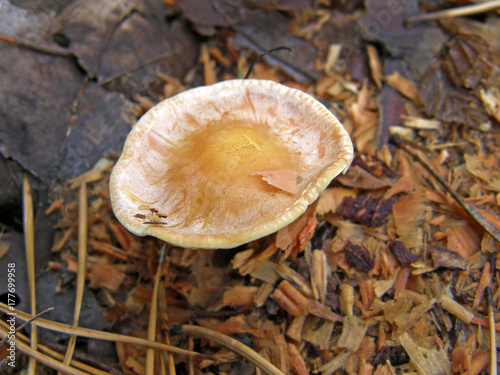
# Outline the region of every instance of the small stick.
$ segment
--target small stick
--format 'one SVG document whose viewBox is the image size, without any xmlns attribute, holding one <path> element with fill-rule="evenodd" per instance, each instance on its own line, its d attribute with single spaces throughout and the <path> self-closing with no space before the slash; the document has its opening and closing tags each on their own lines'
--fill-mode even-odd
<svg viewBox="0 0 500 375">
<path fill-rule="evenodd" d="M 116 74 L 104 80 L 98 82 L 99 86 L 104 86 L 126 74 L 132 73 L 137 70 L 142 68 L 152 63 L 181 53 L 185 49 L 170 51 L 166 53 L 150 58 L 131 68 L 127 69 L 127 70 Z"/>
<path fill-rule="evenodd" d="M 21 41 L 13 37 L 4 35 L 0 35 L 0 42 L 34 51 L 35 52 L 56 56 L 67 57 L 72 57 L 72 52 L 68 50 L 58 49 L 36 45 Z"/>
<path fill-rule="evenodd" d="M 15 329 L 12 333 L 12 335 L 16 334 L 17 332 L 21 330 L 28 325 L 41 316 L 53 310 L 54 308 L 55 307 L 50 307 L 46 309 L 39 313 L 35 316 L 28 320 L 24 323 Z M 0 341 L 0 346 L 1 346 L 6 342 L 9 340 L 9 336 L 11 336 L 10 333 L 9 335 L 4 338 L 4 339 Z"/>
<path fill-rule="evenodd" d="M 490 287 L 486 287 L 485 292 L 485 297 L 488 313 L 489 326 L 490 340 L 490 347 L 491 363 L 490 374 L 497 374 L 497 357 L 496 336 L 495 323 L 493 309 L 493 299 L 492 292 Z"/>
<path fill-rule="evenodd" d="M 425 158 L 420 155 L 420 153 L 412 149 L 398 137 L 396 136 L 392 138 L 397 146 L 405 151 L 421 164 L 442 186 L 453 198 L 462 209 L 491 235 L 495 239 L 500 243 L 500 231 L 487 220 L 472 206 L 466 203 L 448 184 L 439 174 L 436 170 Z"/>
<path fill-rule="evenodd" d="M 466 16 L 481 13 L 493 10 L 500 7 L 500 0 L 493 0 L 476 4 L 460 7 L 438 11 L 430 13 L 422 14 L 411 17 L 406 20 L 407 24 L 411 25 L 411 24 L 423 21 L 438 20 L 436 19 L 447 18 Z"/>
<path fill-rule="evenodd" d="M 26 261 L 29 285 L 31 309 L 31 315 L 36 316 L 36 302 L 35 279 L 35 258 L 34 249 L 35 245 L 34 232 L 34 219 L 33 198 L 31 188 L 28 177 L 25 173 L 23 183 L 23 208 L 24 230 L 25 243 Z M 36 326 L 31 326 L 31 348 L 33 351 L 37 351 L 37 330 Z M 34 375 L 36 372 L 36 360 L 34 357 L 30 357 L 28 367 L 28 375 Z"/>
<path fill-rule="evenodd" d="M 293 52 L 293 48 L 285 46 L 278 46 L 280 47 L 273 48 L 262 53 L 256 59 L 252 61 L 244 78 L 244 79 L 248 79 L 256 63 L 262 58 L 268 54 L 278 51 L 282 50 L 286 50 L 289 52 Z"/>
</svg>

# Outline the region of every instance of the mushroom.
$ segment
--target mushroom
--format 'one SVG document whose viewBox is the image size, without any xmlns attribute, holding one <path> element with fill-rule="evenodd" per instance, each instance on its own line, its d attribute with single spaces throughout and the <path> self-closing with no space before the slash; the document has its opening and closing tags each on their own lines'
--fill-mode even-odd
<svg viewBox="0 0 500 375">
<path fill-rule="evenodd" d="M 353 158 L 353 148 L 349 135 L 334 115 L 319 102 L 307 94 L 272 81 L 247 79 L 226 81 L 189 90 L 161 102 L 149 110 L 134 126 L 127 138 L 120 158 L 113 169 L 110 180 L 110 197 L 115 216 L 129 230 L 139 236 L 152 235 L 176 246 L 198 248 L 232 248 L 275 232 L 298 218 L 338 174 L 347 170 Z"/>
</svg>

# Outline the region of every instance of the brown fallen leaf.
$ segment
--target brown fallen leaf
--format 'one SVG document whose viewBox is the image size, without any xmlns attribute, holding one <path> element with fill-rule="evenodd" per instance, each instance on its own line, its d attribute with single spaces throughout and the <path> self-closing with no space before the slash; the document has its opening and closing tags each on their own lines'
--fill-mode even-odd
<svg viewBox="0 0 500 375">
<path fill-rule="evenodd" d="M 453 37 L 448 43 L 446 47 L 447 52 L 444 57 L 443 66 L 448 74 L 448 76 L 455 86 L 460 86 L 469 89 L 475 88 L 483 78 L 487 78 L 490 74 L 492 70 L 492 64 L 487 62 L 490 56 L 488 43 L 477 35 L 469 34 L 460 34 Z"/>
<path fill-rule="evenodd" d="M 252 176 L 259 176 L 265 181 L 269 184 L 280 189 L 292 194 L 295 194 L 297 190 L 296 182 L 297 174 L 295 170 L 276 170 L 272 171 L 261 171 L 250 174 Z"/>
<path fill-rule="evenodd" d="M 359 166 L 357 165 L 353 165 L 348 170 L 345 175 L 338 176 L 336 180 L 343 184 L 342 185 L 350 187 L 354 187 L 367 190 L 375 190 L 390 186 L 388 182 L 374 176 Z"/>
<path fill-rule="evenodd" d="M 419 86 L 419 94 L 429 115 L 433 116 L 442 121 L 463 124 L 476 128 L 482 124 L 488 123 L 488 118 L 479 99 L 471 92 L 461 87 L 455 87 L 450 81 L 445 73 L 441 61 L 431 66 L 424 75 Z"/>
</svg>

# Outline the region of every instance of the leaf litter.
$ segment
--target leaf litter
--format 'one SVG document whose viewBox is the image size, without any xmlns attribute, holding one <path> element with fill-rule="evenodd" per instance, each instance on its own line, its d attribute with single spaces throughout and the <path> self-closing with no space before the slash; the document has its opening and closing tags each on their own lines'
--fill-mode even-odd
<svg viewBox="0 0 500 375">
<path fill-rule="evenodd" d="M 493 14 L 482 24 L 461 17 L 436 24 L 449 40 L 444 54 L 431 53 L 434 60 L 420 76 L 410 74 L 414 50 L 425 37 L 418 28 L 404 29 L 404 18 L 416 13 L 410 4 L 377 33 L 368 34 L 367 22 L 390 11 L 377 1 L 366 2 L 368 9 L 343 16 L 325 4 L 315 5 L 314 12 L 291 3 L 286 11 L 295 10 L 287 20 L 271 0 L 262 17 L 296 24 L 285 36 L 309 43 L 307 58 L 314 62 L 319 52 L 318 70 L 295 71 L 296 66 L 278 58 L 256 63 L 253 78 L 270 79 L 313 93 L 336 114 L 351 134 L 358 155 L 347 175 L 333 181 L 302 217 L 276 233 L 229 251 L 206 251 L 168 246 L 162 263 L 158 257 L 161 244 L 152 238 L 138 238 L 128 233 L 115 219 L 109 203 L 108 181 L 111 163 L 118 155 L 108 153 L 98 167 L 74 180 L 73 184 L 88 184 L 88 256 L 86 268 L 87 285 L 99 298 L 111 331 L 138 337 L 147 337 L 153 297 L 158 298 L 159 310 L 155 332 L 157 340 L 212 356 L 203 360 L 174 355 L 175 373 L 238 373 L 252 357 L 269 373 L 420 373 L 457 373 L 478 374 L 489 366 L 491 340 L 482 327 L 488 313 L 483 291 L 491 288 L 495 310 L 499 305 L 497 253 L 500 245 L 443 187 L 417 158 L 387 138 L 382 144 L 375 142 L 385 126 L 391 134 L 399 134 L 408 148 L 418 151 L 449 188 L 498 230 L 499 226 L 498 150 L 500 146 L 496 71 L 495 43 L 490 34 L 500 26 Z M 156 101 L 208 81 L 236 78 L 249 64 L 248 41 L 238 41 L 217 27 L 233 28 L 237 38 L 253 36 L 251 51 L 276 42 L 274 33 L 248 32 L 252 25 L 237 27 L 227 18 L 196 25 L 196 31 L 212 35 L 198 51 L 203 58 L 187 76 L 156 71 L 161 83 L 150 96 Z M 62 279 L 65 268 L 77 272 L 77 196 L 67 185 L 56 185 L 49 214 L 58 214 L 51 271 Z M 357 46 L 364 79 L 355 79 L 342 51 L 351 41 L 339 40 L 328 63 L 324 42 L 330 19 L 340 19 L 348 25 L 363 23 L 367 45 Z M 116 363 L 104 369 L 139 375 L 151 367 L 146 349 L 130 342 L 116 343 Z M 280 189 L 291 192 L 296 178 L 288 171 L 260 171 L 258 176 Z M 399 104 L 395 123 L 382 123 L 393 104 L 381 99 L 389 85 Z M 238 351 L 229 339 L 214 334 L 234 336 L 258 355 Z M 180 6 L 185 18 L 197 24 L 194 7 Z M 401 58 L 399 70 L 383 69 L 394 56 Z M 83 41 L 80 48 L 89 48 L 90 66 L 95 63 L 96 50 Z M 168 368 L 159 350 L 155 355 L 155 368 Z M 133 95 L 137 117 L 145 101 Z M 213 332 L 212 340 L 201 331 L 189 328 L 191 324 Z M 158 268 L 160 277 L 157 297 L 153 287 Z M 31 159 L 19 159 L 28 171 Z M 97 74 L 99 70 L 88 68 L 87 75 Z M 372 46 L 389 46 L 388 52 Z M 123 69 L 133 69 L 137 64 L 127 64 Z M 8 254 L 10 245 L 5 243 L 3 252 Z M 76 11 L 77 4 L 64 12 Z"/>
</svg>

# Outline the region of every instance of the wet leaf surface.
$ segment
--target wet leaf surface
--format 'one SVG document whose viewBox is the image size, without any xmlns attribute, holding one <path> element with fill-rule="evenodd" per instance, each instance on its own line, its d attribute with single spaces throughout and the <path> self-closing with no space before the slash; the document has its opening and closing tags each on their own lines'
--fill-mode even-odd
<svg viewBox="0 0 500 375">
<path fill-rule="evenodd" d="M 389 2 L 382 0 L 365 0 L 366 13 L 356 21 L 359 28 L 367 40 L 381 42 L 393 57 L 410 57 L 415 47 L 419 42 L 421 38 L 421 34 L 424 29 L 421 25 L 408 29 L 405 25 L 406 18 L 418 12 L 418 1 L 412 0 L 403 2 Z"/>
<path fill-rule="evenodd" d="M 448 76 L 455 86 L 459 87 L 463 87 L 467 89 L 475 89 L 482 79 L 487 79 L 493 69 L 489 62 L 490 58 L 489 48 L 487 42 L 475 35 L 455 35 L 447 44 L 447 51 L 444 57 L 443 65 L 448 74 Z"/>
<path fill-rule="evenodd" d="M 445 122 L 464 124 L 473 127 L 477 127 L 488 122 L 488 118 L 482 108 L 482 104 L 478 98 L 471 92 L 463 88 L 454 86 L 449 80 L 443 69 L 442 63 L 438 62 L 431 66 L 425 74 L 420 82 L 419 93 L 422 100 L 429 115 L 437 118 Z"/>
<path fill-rule="evenodd" d="M 77 58 L 80 65 L 92 79 L 95 76 L 99 66 L 103 50 L 106 49 L 108 41 L 118 24 L 128 16 L 138 5 L 139 1 L 129 0 L 114 0 L 103 2 L 94 0 L 84 1 L 79 0 L 73 2 L 63 10 L 57 19 L 60 25 L 58 32 L 64 35 L 70 42 L 69 48 Z"/>
</svg>

